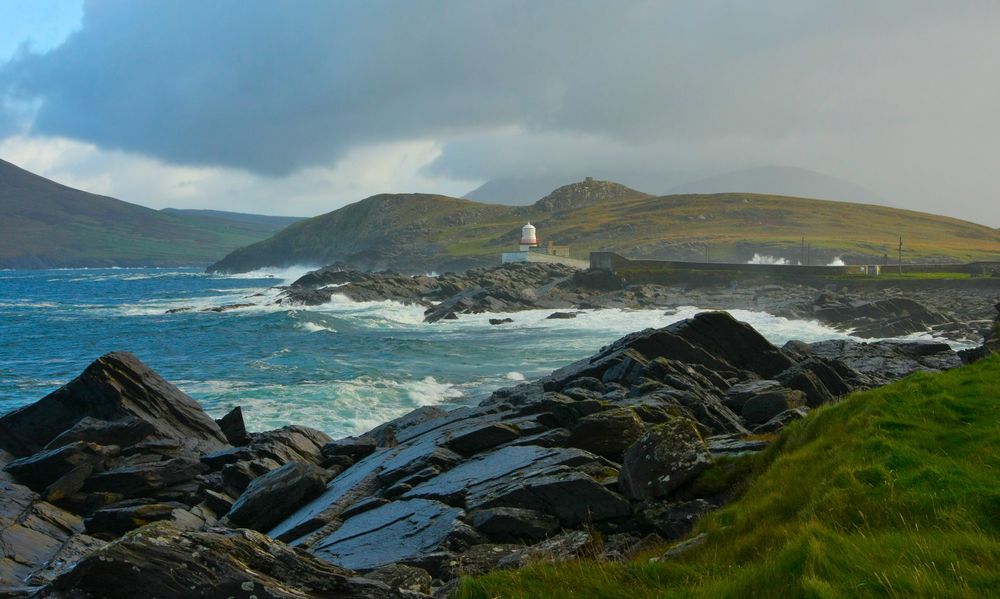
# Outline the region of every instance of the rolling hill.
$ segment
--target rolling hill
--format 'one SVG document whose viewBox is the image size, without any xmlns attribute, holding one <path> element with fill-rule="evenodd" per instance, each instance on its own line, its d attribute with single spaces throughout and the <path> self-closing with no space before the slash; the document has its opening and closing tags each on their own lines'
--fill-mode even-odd
<svg viewBox="0 0 1000 599">
<path fill-rule="evenodd" d="M 707 253 L 712 261 L 745 262 L 756 253 L 798 260 L 803 236 L 811 248 L 815 263 L 841 257 L 846 261 L 879 262 L 884 254 L 894 255 L 898 236 L 904 236 L 904 261 L 959 262 L 1000 258 L 1000 231 L 958 219 L 880 206 L 749 193 L 691 194 L 655 197 L 612 182 L 588 180 L 559 188 L 530 206 L 506 206 L 427 194 L 382 194 L 295 224 L 268 239 L 237 250 L 211 266 L 211 270 L 239 272 L 270 266 L 341 264 L 355 268 L 400 270 L 412 272 L 439 271 L 498 263 L 500 252 L 513 250 L 521 226 L 528 220 L 537 226 L 540 238 L 571 246 L 574 257 L 586 258 L 591 250 L 611 250 L 630 257 L 701 260 Z"/>
<path fill-rule="evenodd" d="M 212 211 L 159 211 L 65 186 L 0 160 L 0 268 L 18 268 L 205 265 L 237 248 L 268 237 L 288 224 L 279 217 L 264 217 Z"/>
</svg>

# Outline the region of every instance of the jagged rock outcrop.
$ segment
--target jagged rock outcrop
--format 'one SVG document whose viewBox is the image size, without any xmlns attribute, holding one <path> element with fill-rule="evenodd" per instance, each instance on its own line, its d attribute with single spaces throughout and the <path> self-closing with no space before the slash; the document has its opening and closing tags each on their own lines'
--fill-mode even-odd
<svg viewBox="0 0 1000 599">
<path fill-rule="evenodd" d="M 360 578 L 349 571 L 295 550 L 253 531 L 212 528 L 202 531 L 182 531 L 168 524 L 157 523 L 133 532 L 86 557 L 70 571 L 60 576 L 50 585 L 35 595 L 41 599 L 81 599 L 93 597 L 112 599 L 130 599 L 144 593 L 164 599 L 235 597 L 273 597 L 277 598 L 332 597 L 351 599 L 415 598 L 423 595 L 394 589 L 377 581 Z"/>
<path fill-rule="evenodd" d="M 65 432 L 65 440 L 91 441 L 109 445 L 125 445 L 136 438 L 135 428 L 145 428 L 149 431 L 142 439 L 176 440 L 195 450 L 205 451 L 224 447 L 228 443 L 216 422 L 206 415 L 196 402 L 157 374 L 131 354 L 124 352 L 114 352 L 103 356 L 89 366 L 79 377 L 37 402 L 8 414 L 0 418 L 0 446 L 16 456 L 25 456 L 41 450 Z M 124 439 L 116 439 L 111 435 L 115 430 L 123 432 Z M 94 420 L 110 424 L 106 427 L 94 427 Z M 82 420 L 89 417 L 87 428 L 78 426 Z M 92 439 L 87 433 L 88 429 L 96 432 Z M 144 422 L 149 427 L 140 427 L 136 421 Z M 67 432 L 76 425 L 76 430 Z"/>
<path fill-rule="evenodd" d="M 309 427 L 294 426 L 242 436 L 242 416 L 223 419 L 226 433 L 193 402 L 132 357 L 110 354 L 97 361 L 80 378 L 34 405 L 0 418 L 0 425 L 19 434 L 3 438 L 16 455 L 0 452 L 5 499 L 0 502 L 0 539 L 9 550 L 0 567 L 0 585 L 36 589 L 41 597 L 126 596 L 141 584 L 162 596 L 288 596 L 402 597 L 433 590 L 444 593 L 459 575 L 522 565 L 537 559 L 563 560 L 599 551 L 596 533 L 612 539 L 607 555 L 621 555 L 647 538 L 671 539 L 686 534 L 700 516 L 728 499 L 727 491 L 698 485 L 698 478 L 719 456 L 762 450 L 769 442 L 749 432 L 773 432 L 806 414 L 808 408 L 918 370 L 950 368 L 961 360 L 944 344 L 826 342 L 775 347 L 749 326 L 722 312 L 707 312 L 666 327 L 633 333 L 541 379 L 497 391 L 479 404 L 450 411 L 426 406 L 356 437 L 335 440 Z M 357 578 L 356 570 L 381 581 Z"/>
</svg>

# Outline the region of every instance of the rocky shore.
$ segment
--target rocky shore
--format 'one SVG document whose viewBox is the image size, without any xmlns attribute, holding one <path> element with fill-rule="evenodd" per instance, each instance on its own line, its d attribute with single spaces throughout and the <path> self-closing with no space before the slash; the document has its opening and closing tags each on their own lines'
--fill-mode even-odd
<svg viewBox="0 0 1000 599">
<path fill-rule="evenodd" d="M 135 597 L 138 588 L 158 597 L 446 597 L 461 575 L 581 556 L 614 561 L 685 536 L 699 516 L 724 504 L 735 492 L 723 475 L 733 462 L 723 458 L 762 450 L 783 426 L 852 391 L 880 385 L 919 370 L 941 370 L 961 365 L 962 359 L 947 344 L 922 342 L 793 342 L 776 348 L 749 326 L 722 312 L 707 312 L 667 327 L 636 332 L 539 380 L 497 391 L 478 405 L 449 411 L 427 406 L 359 436 L 335 440 L 304 425 L 248 434 L 239 407 L 216 422 L 193 400 L 128 353 L 101 356 L 76 379 L 35 403 L 0 417 L 0 540 L 5 551 L 0 564 L 0 597 Z"/>
<path fill-rule="evenodd" d="M 389 272 L 366 273 L 329 267 L 308 273 L 283 290 L 278 302 L 287 305 L 320 305 L 339 295 L 355 301 L 391 300 L 425 307 L 426 322 L 459 318 L 461 314 L 514 312 L 531 309 L 561 310 L 561 317 L 572 317 L 570 310 L 610 308 L 633 309 L 673 309 L 684 305 L 708 309 L 740 309 L 762 311 L 789 318 L 815 320 L 862 338 L 889 338 L 921 333 L 972 345 L 979 344 L 992 324 L 993 306 L 1000 298 L 1000 279 L 946 282 L 910 280 L 884 286 L 852 285 L 847 282 L 811 283 L 720 283 L 695 279 L 671 285 L 633 284 L 607 271 L 582 271 L 556 264 L 523 263 L 434 276 L 412 276 Z"/>
</svg>

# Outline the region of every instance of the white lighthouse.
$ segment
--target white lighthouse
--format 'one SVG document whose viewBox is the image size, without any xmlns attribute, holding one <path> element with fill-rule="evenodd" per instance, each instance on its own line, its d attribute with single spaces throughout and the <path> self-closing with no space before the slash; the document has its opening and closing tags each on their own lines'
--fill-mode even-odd
<svg viewBox="0 0 1000 599">
<path fill-rule="evenodd" d="M 519 248 L 520 252 L 527 252 L 532 248 L 538 247 L 538 241 L 536 235 L 536 229 L 530 222 L 525 225 L 522 228 L 521 238 Z"/>
</svg>

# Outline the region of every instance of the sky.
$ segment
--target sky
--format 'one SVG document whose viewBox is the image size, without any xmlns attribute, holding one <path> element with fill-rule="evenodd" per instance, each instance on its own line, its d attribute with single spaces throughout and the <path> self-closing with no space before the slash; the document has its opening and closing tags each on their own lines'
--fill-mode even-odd
<svg viewBox="0 0 1000 599">
<path fill-rule="evenodd" d="M 758 166 L 791 165 L 830 174 L 875 191 L 893 205 L 1000 225 L 1000 1 L 708 0 L 693 2 L 638 0 L 341 1 L 145 0 L 0 0 L 0 158 L 69 185 L 152 207 L 210 208 L 272 214 L 316 215 L 376 193 L 417 191 L 461 195 L 489 179 L 534 176 L 611 178 L 656 193 L 701 177 Z"/>
</svg>

